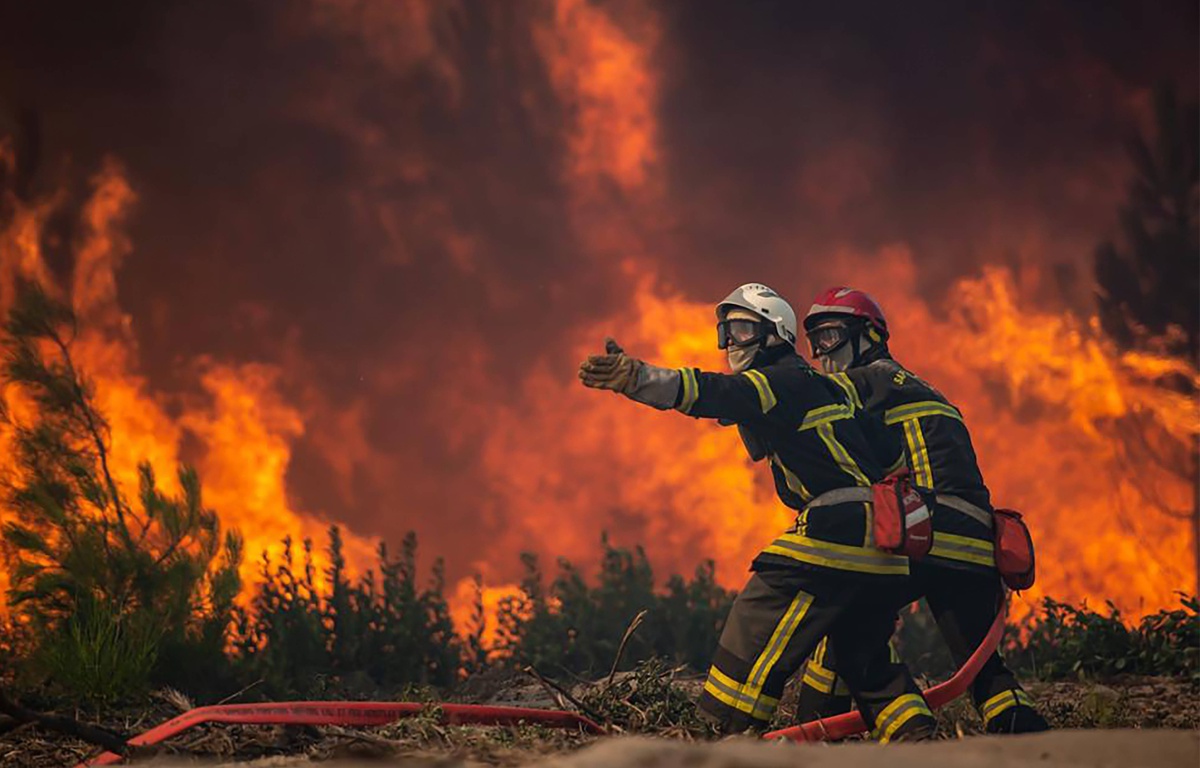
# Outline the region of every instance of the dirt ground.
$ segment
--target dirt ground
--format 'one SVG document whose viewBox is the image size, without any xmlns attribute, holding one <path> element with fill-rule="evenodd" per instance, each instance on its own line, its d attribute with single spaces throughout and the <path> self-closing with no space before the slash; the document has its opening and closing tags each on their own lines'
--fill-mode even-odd
<svg viewBox="0 0 1200 768">
<path fill-rule="evenodd" d="M 971 704 L 962 698 L 939 711 L 940 743 L 889 747 L 885 762 L 870 744 L 808 745 L 798 750 L 740 739 L 717 742 L 693 721 L 699 678 L 632 677 L 622 673 L 605 695 L 588 699 L 586 684 L 574 690 L 585 705 L 600 708 L 594 719 L 609 723 L 612 736 L 600 737 L 530 725 L 511 727 L 452 726 L 443 724 L 436 708 L 388 725 L 368 728 L 244 726 L 205 725 L 186 732 L 133 761 L 138 765 L 215 765 L 294 766 L 320 763 L 335 768 L 358 766 L 541 768 L 586 768 L 609 765 L 720 768 L 748 765 L 830 766 L 883 765 L 896 768 L 912 765 L 1018 766 L 1029 765 L 1099 766 L 1174 765 L 1200 766 L 1200 689 L 1188 681 L 1170 678 L 1126 678 L 1099 683 L 1032 683 L 1027 686 L 1056 732 L 1042 737 L 980 738 L 981 724 Z M 88 744 L 31 726 L 21 726 L 0 734 L 0 767 L 45 768 L 74 765 L 98 751 Z M 457 692 L 458 700 L 551 709 L 571 707 L 525 675 L 484 675 Z M 168 691 L 129 709 L 107 711 L 97 719 L 65 709 L 59 713 L 87 718 L 115 733 L 133 736 L 192 707 L 186 698 Z M 782 702 L 777 726 L 791 724 L 791 693 Z"/>
<path fill-rule="evenodd" d="M 714 743 L 690 743 L 646 737 L 618 737 L 603 739 L 575 753 L 524 763 L 529 768 L 734 768 L 923 768 L 951 765 L 972 768 L 1194 768 L 1200 764 L 1200 731 L 1130 730 L 1067 730 L 1027 736 L 978 736 L 926 744 L 880 746 L 864 743 L 833 745 L 778 745 L 741 738 Z M 315 764 L 306 759 L 276 757 L 237 765 L 259 768 L 310 765 L 347 768 L 476 768 L 480 763 L 439 758 L 395 758 L 388 760 L 336 760 Z M 161 760 L 149 763 L 157 768 L 194 767 L 202 763 Z"/>
</svg>

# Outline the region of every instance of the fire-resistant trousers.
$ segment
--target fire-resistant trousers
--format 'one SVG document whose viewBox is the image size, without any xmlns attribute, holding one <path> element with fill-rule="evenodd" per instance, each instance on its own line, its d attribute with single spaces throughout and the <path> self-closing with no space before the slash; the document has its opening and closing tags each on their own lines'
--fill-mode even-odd
<svg viewBox="0 0 1200 768">
<path fill-rule="evenodd" d="M 906 667 L 887 656 L 879 659 L 874 650 L 886 646 L 894 626 L 895 611 L 904 604 L 911 590 L 905 577 L 847 577 L 825 568 L 770 568 L 756 571 L 736 598 L 723 631 L 699 704 L 700 711 L 727 733 L 767 729 L 786 682 L 827 634 L 830 646 L 843 660 L 841 674 L 876 738 L 884 742 L 933 731 L 934 718 Z"/>
<path fill-rule="evenodd" d="M 914 561 L 911 565 L 912 585 L 918 592 L 913 597 L 924 595 L 956 665 L 961 666 L 982 642 L 993 622 L 1003 593 L 1002 583 L 995 572 L 957 570 Z M 998 653 L 993 652 L 974 681 L 971 691 L 973 700 L 990 731 L 1044 730 L 1044 721 L 1032 711 L 1035 703 L 1023 689 Z M 843 661 L 836 643 L 821 643 L 806 667 L 798 703 L 797 719 L 802 722 L 838 714 L 849 710 L 851 702 L 850 690 L 841 679 Z M 895 655 L 886 642 L 881 642 L 874 651 L 875 657 L 894 659 Z M 1018 708 L 1027 709 L 1024 717 L 1014 717 Z M 1001 728 L 997 727 L 1002 721 L 1008 724 Z"/>
</svg>

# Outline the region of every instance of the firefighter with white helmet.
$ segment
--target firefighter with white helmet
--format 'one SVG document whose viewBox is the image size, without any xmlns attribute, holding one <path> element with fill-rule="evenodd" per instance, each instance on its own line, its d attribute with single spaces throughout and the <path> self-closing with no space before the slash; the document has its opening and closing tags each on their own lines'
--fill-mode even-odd
<svg viewBox="0 0 1200 768">
<path fill-rule="evenodd" d="M 934 492 L 932 548 L 927 557 L 911 563 L 915 596 L 924 594 L 957 664 L 963 664 L 987 633 L 1003 594 L 993 555 L 993 507 L 961 412 L 934 388 L 893 359 L 888 348 L 889 328 L 880 304 L 863 291 L 838 286 L 818 293 L 803 322 L 813 356 L 860 410 L 877 420 L 904 449 L 915 483 Z M 998 654 L 993 653 L 972 685 L 973 698 L 989 733 L 1042 731 L 1049 727 Z M 849 708 L 848 692 L 839 688 L 837 654 L 823 644 L 806 668 L 797 715 L 801 720 L 834 714 Z M 881 644 L 876 653 L 885 658 L 889 651 Z"/>
<path fill-rule="evenodd" d="M 633 358 L 610 338 L 604 354 L 589 356 L 578 372 L 585 386 L 614 391 L 650 407 L 737 424 L 753 461 L 768 461 L 780 500 L 798 513 L 794 525 L 767 545 L 753 561 L 750 579 L 737 598 L 726 623 L 700 701 L 700 710 L 728 733 L 768 726 L 786 681 L 827 633 L 843 664 L 842 671 L 867 722 L 881 741 L 922 738 L 931 735 L 936 721 L 903 663 L 873 659 L 873 649 L 888 642 L 895 610 L 908 600 L 908 557 L 872 546 L 870 536 L 872 489 L 891 469 L 882 465 L 842 389 L 795 354 L 797 319 L 789 303 L 764 284 L 750 283 L 739 287 L 716 306 L 718 345 L 726 354 L 731 374 L 704 372 L 694 368 L 667 369 Z M 894 464 L 904 460 L 897 445 Z"/>
</svg>

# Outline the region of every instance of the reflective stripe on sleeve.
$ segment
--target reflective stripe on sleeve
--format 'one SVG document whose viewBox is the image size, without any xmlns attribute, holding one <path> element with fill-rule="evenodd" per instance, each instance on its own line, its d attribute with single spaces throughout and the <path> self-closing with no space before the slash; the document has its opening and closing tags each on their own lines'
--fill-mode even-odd
<svg viewBox="0 0 1200 768">
<path fill-rule="evenodd" d="M 840 420 L 853 418 L 853 411 L 851 407 L 843 403 L 837 403 L 813 409 L 807 412 L 797 431 L 804 431 L 820 427 Z"/>
<path fill-rule="evenodd" d="M 688 413 L 699 397 L 699 387 L 695 369 L 689 368 L 681 368 L 680 371 L 682 382 L 682 396 L 680 402 L 676 407 L 676 409 L 686 414 Z"/>
<path fill-rule="evenodd" d="M 762 412 L 766 414 L 777 405 L 777 399 L 771 388 L 768 380 L 765 374 L 757 370 L 747 370 L 742 373 L 754 386 L 757 391 L 759 398 Z"/>
</svg>

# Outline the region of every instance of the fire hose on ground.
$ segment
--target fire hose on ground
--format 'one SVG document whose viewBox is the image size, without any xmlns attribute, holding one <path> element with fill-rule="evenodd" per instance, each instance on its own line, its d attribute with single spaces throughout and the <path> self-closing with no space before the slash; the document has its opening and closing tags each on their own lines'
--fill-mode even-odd
<svg viewBox="0 0 1200 768">
<path fill-rule="evenodd" d="M 193 709 L 129 740 L 129 746 L 151 746 L 205 723 L 260 725 L 363 726 L 383 725 L 438 708 L 445 725 L 502 725 L 533 724 L 559 728 L 575 728 L 589 733 L 602 734 L 606 731 L 594 721 L 573 712 L 514 707 L 446 703 L 301 701 L 207 706 Z M 1006 611 L 1002 605 L 988 633 L 963 666 L 948 680 L 925 691 L 924 695 L 931 708 L 938 709 L 967 690 L 987 660 L 996 649 L 1003 634 Z M 860 713 L 852 712 L 805 723 L 765 734 L 765 739 L 787 739 L 799 742 L 838 740 L 865 732 L 867 728 Z M 76 768 L 117 764 L 123 756 L 106 751 Z"/>
</svg>

